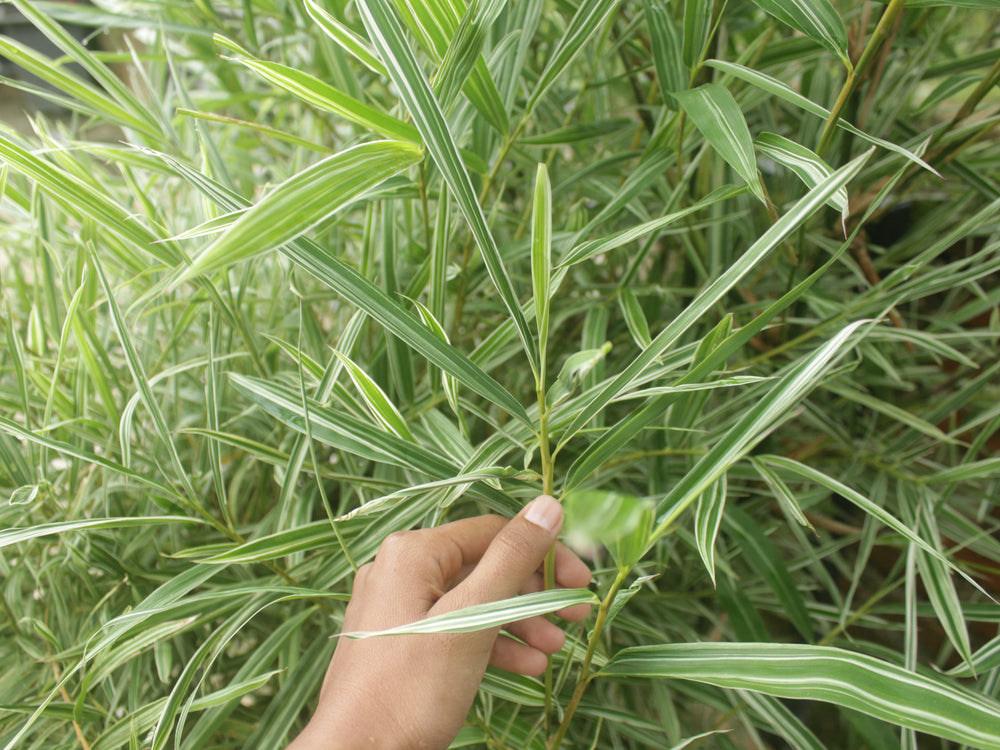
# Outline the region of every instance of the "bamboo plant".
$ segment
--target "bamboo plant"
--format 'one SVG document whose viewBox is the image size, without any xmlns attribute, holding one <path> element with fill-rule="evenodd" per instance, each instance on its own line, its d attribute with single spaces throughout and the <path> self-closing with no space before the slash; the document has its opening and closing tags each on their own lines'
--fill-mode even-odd
<svg viewBox="0 0 1000 750">
<path fill-rule="evenodd" d="M 0 748 L 280 748 L 304 724 L 338 634 L 353 575 L 390 532 L 490 512 L 509 516 L 544 490 L 566 505 L 565 537 L 594 567 L 593 590 L 549 590 L 415 624 L 402 632 L 485 628 L 589 600 L 594 610 L 538 680 L 490 670 L 454 748 L 1000 748 L 1000 458 L 1000 186 L 998 13 L 994 0 L 837 0 L 647 1 L 133 0 L 81 3 L 10 1 L 59 51 L 55 57 L 0 36 L 12 90 L 56 103 L 60 114 L 30 113 L 25 128 L 0 124 L 0 498 Z M 71 23 L 91 30 L 84 44 L 66 29 Z"/>
</svg>

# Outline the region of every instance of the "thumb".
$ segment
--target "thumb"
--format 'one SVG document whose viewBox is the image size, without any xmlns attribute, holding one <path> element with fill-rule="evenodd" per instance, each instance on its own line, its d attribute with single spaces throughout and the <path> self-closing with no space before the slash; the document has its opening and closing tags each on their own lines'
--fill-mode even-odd
<svg viewBox="0 0 1000 750">
<path fill-rule="evenodd" d="M 541 495 L 531 502 L 500 531 L 492 541 L 477 566 L 461 584 L 453 591 L 462 602 L 462 607 L 486 603 L 515 596 L 529 579 L 542 565 L 546 555 L 555 542 L 563 521 L 563 508 L 557 500 L 547 495 Z"/>
</svg>

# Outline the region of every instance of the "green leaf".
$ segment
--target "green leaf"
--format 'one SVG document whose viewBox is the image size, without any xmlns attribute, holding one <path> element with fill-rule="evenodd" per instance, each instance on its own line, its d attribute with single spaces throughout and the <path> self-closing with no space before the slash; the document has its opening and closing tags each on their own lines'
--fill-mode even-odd
<svg viewBox="0 0 1000 750">
<path fill-rule="evenodd" d="M 565 31 L 561 36 L 555 50 L 549 58 L 545 68 L 541 74 L 525 109 L 526 115 L 532 113 L 535 107 L 555 81 L 569 65 L 572 60 L 585 48 L 587 42 L 618 7 L 620 0 L 583 0 L 580 4 Z"/>
<path fill-rule="evenodd" d="M 471 632 L 490 628 L 582 604 L 600 604 L 595 594 L 586 589 L 553 589 L 460 609 L 444 614 L 431 617 L 409 624 L 378 631 L 355 631 L 342 633 L 341 636 L 356 639 L 391 635 Z"/>
<path fill-rule="evenodd" d="M 1000 703 L 963 689 L 943 679 L 916 673 L 866 655 L 831 647 L 791 644 L 745 643 L 684 643 L 627 648 L 619 652 L 599 674 L 606 676 L 663 678 L 691 680 L 732 689 L 749 690 L 784 698 L 824 701 L 855 710 L 890 723 L 986 750 L 1000 750 Z"/>
<path fill-rule="evenodd" d="M 459 92 L 466 84 L 470 75 L 482 61 L 481 53 L 490 27 L 504 7 L 504 0 L 473 0 L 468 7 L 444 54 L 434 81 L 434 89 L 444 111 L 450 110 Z M 507 127 L 506 117 L 497 118 L 497 124 L 502 125 L 501 132 L 505 132 Z M 490 103 L 494 106 L 499 104 L 499 93 L 496 91 L 496 100 Z M 482 75 L 482 69 L 478 68 L 485 81 L 488 73 Z M 495 91 L 495 87 L 491 87 L 491 93 Z M 499 111 L 504 111 L 501 105 Z"/>
<path fill-rule="evenodd" d="M 650 0 L 644 0 L 643 6 L 645 18 L 648 24 L 654 62 L 661 92 L 666 93 L 685 90 L 689 87 L 690 77 L 689 67 L 684 62 L 682 38 L 670 14 L 668 4 Z M 675 107 L 668 95 L 664 97 L 670 107 Z"/>
<path fill-rule="evenodd" d="M 198 255 L 178 279 L 176 284 L 200 274 L 209 273 L 278 247 L 304 234 L 328 217 L 363 197 L 366 192 L 388 178 L 419 162 L 423 156 L 418 146 L 398 141 L 377 141 L 356 146 L 322 160 L 291 177 L 273 190 L 241 216 L 234 225 Z"/>
<path fill-rule="evenodd" d="M 755 403 L 698 462 L 666 495 L 658 504 L 663 511 L 658 519 L 657 538 L 666 533 L 682 512 L 770 431 L 776 424 L 806 393 L 820 382 L 824 374 L 836 361 L 850 350 L 848 342 L 860 327 L 873 324 L 868 321 L 859 321 L 843 328 L 840 332 L 812 354 L 790 367 L 773 388 L 762 398 Z"/>
<path fill-rule="evenodd" d="M 150 516 L 148 517 L 87 519 L 88 520 L 47 523 L 21 528 L 11 528 L 0 530 L 0 548 L 45 536 L 64 534 L 71 531 L 96 529 L 125 528 L 177 523 L 184 524 L 204 524 L 204 521 L 195 518 L 180 516 Z"/>
<path fill-rule="evenodd" d="M 384 76 L 389 76 L 387 71 L 367 42 L 337 20 L 314 0 L 304 0 L 307 13 L 328 36 L 342 48 L 375 73 Z"/>
<path fill-rule="evenodd" d="M 766 132 L 756 138 L 755 144 L 758 150 L 794 172 L 809 188 L 815 187 L 832 173 L 830 167 L 811 150 L 777 134 Z M 846 221 L 849 214 L 848 193 L 846 187 L 835 193 L 826 203 L 840 213 L 844 235 L 847 236 Z"/>
<path fill-rule="evenodd" d="M 301 238 L 287 244 L 282 251 L 297 264 L 362 310 L 392 333 L 473 391 L 527 423 L 529 419 L 522 405 L 507 391 L 463 354 L 434 333 L 415 316 L 353 268 L 307 239 Z M 202 174 L 163 154 L 156 155 L 181 176 L 226 211 L 235 211 L 245 207 L 245 201 Z"/>
<path fill-rule="evenodd" d="M 404 103 L 411 114 L 431 156 L 440 171 L 459 207 L 468 222 L 481 252 L 491 278 L 514 323 L 533 370 L 537 373 L 538 363 L 530 332 L 496 244 L 474 192 L 469 176 L 463 165 L 444 116 L 416 59 L 397 17 L 385 0 L 361 0 L 359 7 L 370 36 L 381 54 Z"/>
<path fill-rule="evenodd" d="M 683 23 L 683 43 L 682 47 L 683 61 L 691 70 L 699 66 L 708 43 L 711 29 L 713 3 L 702 0 L 684 0 Z"/>
<path fill-rule="evenodd" d="M 605 490 L 573 490 L 565 495 L 562 500 L 565 512 L 564 536 L 568 545 L 584 551 L 591 550 L 598 544 L 608 546 L 631 534 L 641 526 L 644 514 L 651 506 L 651 502 L 633 495 Z"/>
<path fill-rule="evenodd" d="M 404 439 L 381 427 L 367 423 L 333 408 L 328 408 L 307 399 L 308 416 L 303 406 L 302 395 L 287 387 L 277 383 L 231 374 L 230 379 L 238 389 L 269 413 L 297 431 L 311 434 L 316 440 L 344 451 L 373 461 L 411 468 L 437 478 L 449 477 L 456 472 L 456 467 L 441 458 L 437 453 Z"/>
<path fill-rule="evenodd" d="M 853 69 L 848 54 L 848 39 L 844 24 L 837 11 L 828 0 L 753 0 L 755 4 L 779 20 L 804 34 L 838 56 L 847 69 Z"/>
<path fill-rule="evenodd" d="M 737 507 L 730 507 L 722 518 L 728 535 L 732 537 L 736 547 L 745 558 L 751 570 L 762 577 L 775 594 L 780 605 L 780 612 L 789 618 L 802 637 L 807 641 L 814 641 L 814 631 L 808 610 L 787 565 L 772 542 L 762 532 L 749 515 Z"/>
<path fill-rule="evenodd" d="M 393 0 L 396 10 L 409 28 L 422 42 L 431 59 L 444 66 L 444 61 L 459 31 L 462 19 L 468 16 L 471 23 L 478 25 L 475 16 L 469 17 L 465 0 L 446 0 L 415 5 L 401 0 Z M 463 90 L 471 103 L 498 132 L 506 134 L 509 128 L 506 109 L 485 62 L 477 50 L 475 63 L 470 76 L 465 79 Z M 483 5 L 481 9 L 485 21 L 495 9 L 494 5 Z M 391 55 L 380 48 L 380 52 L 385 60 L 391 77 Z M 459 40 L 458 45 L 467 48 L 470 42 L 475 42 L 475 38 L 467 37 L 465 41 Z M 461 51 L 456 49 L 453 55 Z"/>
<path fill-rule="evenodd" d="M 651 344 L 609 384 L 582 406 L 559 440 L 562 445 L 637 378 L 651 363 L 671 346 L 705 312 L 713 306 L 753 267 L 822 206 L 831 194 L 849 182 L 859 171 L 870 155 L 870 151 L 841 168 L 813 190 L 768 229 L 740 258 L 717 277 L 678 315 L 658 334 Z M 575 474 L 576 464 L 571 469 L 571 474 Z"/>
<path fill-rule="evenodd" d="M 908 496 L 916 493 L 911 486 L 906 485 L 901 489 L 911 502 L 908 522 L 914 523 L 922 538 L 938 552 L 938 556 L 933 556 L 921 548 L 916 547 L 916 563 L 930 602 L 940 624 L 954 648 L 968 666 L 972 667 L 972 652 L 967 624 L 963 612 L 962 601 L 957 591 L 948 566 L 938 558 L 943 555 L 940 534 L 934 514 L 934 505 L 925 489 L 922 496 Z"/>
<path fill-rule="evenodd" d="M 402 439 L 413 442 L 414 440 L 404 419 L 399 411 L 384 392 L 372 378 L 347 356 L 338 351 L 334 350 L 334 355 L 342 362 L 349 376 L 362 397 L 371 414 L 383 427 Z"/>
<path fill-rule="evenodd" d="M 701 200 L 683 209 L 669 213 L 659 218 L 644 222 L 628 229 L 577 245 L 563 255 L 559 262 L 559 266 L 565 267 L 597 256 L 632 242 L 644 236 L 666 227 L 689 215 L 709 206 L 744 192 L 744 187 L 725 186 L 715 190 Z"/>
<path fill-rule="evenodd" d="M 732 75 L 782 99 L 825 121 L 830 117 L 830 111 L 799 93 L 785 83 L 773 77 L 736 63 L 719 60 L 709 60 L 704 64 Z M 941 176 L 931 165 L 921 159 L 919 155 L 895 143 L 865 133 L 841 117 L 837 122 L 837 126 L 858 137 L 872 144 L 898 154 L 936 175 Z"/>
<path fill-rule="evenodd" d="M 722 475 L 713 485 L 699 496 L 695 512 L 695 538 L 697 543 L 699 554 L 714 584 L 716 584 L 715 561 L 715 543 L 725 507 L 727 492 L 727 482 L 726 475 Z"/>
<path fill-rule="evenodd" d="M 257 59 L 231 41 L 217 35 L 215 39 L 217 44 L 232 50 L 243 57 L 232 58 L 257 73 L 264 79 L 304 101 L 322 110 L 331 112 L 363 127 L 395 140 L 419 145 L 421 141 L 419 134 L 414 127 L 357 100 L 314 76 L 283 64 Z"/>
<path fill-rule="evenodd" d="M 548 338 L 550 300 L 552 295 L 551 282 L 552 263 L 551 258 L 552 234 L 551 197 L 551 188 L 545 163 L 539 163 L 537 169 L 534 196 L 532 207 L 532 277 L 536 324 L 539 340 L 539 359 L 543 369 L 541 374 L 543 378 Z"/>
<path fill-rule="evenodd" d="M 652 344 L 649 328 L 645 316 L 633 291 L 626 287 L 619 290 L 618 301 L 628 329 L 639 349 L 645 349 Z"/>
<path fill-rule="evenodd" d="M 696 88 L 671 93 L 707 141 L 747 184 L 753 194 L 767 206 L 768 200 L 755 161 L 752 138 L 741 110 L 732 94 L 721 84 L 711 83 Z"/>
<path fill-rule="evenodd" d="M 844 498 L 895 531 L 909 541 L 915 544 L 924 552 L 960 575 L 978 590 L 985 593 L 980 585 L 934 547 L 879 505 L 852 488 L 833 478 L 815 469 L 792 459 L 780 456 L 765 455 L 757 457 L 762 463 L 788 472 L 802 479 L 820 484 Z"/>
</svg>

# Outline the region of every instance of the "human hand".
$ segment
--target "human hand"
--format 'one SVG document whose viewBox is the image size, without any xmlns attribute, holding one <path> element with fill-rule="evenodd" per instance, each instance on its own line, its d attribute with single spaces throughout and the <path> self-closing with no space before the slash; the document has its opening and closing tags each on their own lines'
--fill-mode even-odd
<svg viewBox="0 0 1000 750">
<path fill-rule="evenodd" d="M 541 616 L 507 624 L 504 629 L 525 643 L 503 635 L 498 628 L 467 633 L 383 636 L 359 640 L 340 638 L 321 689 L 318 707 L 310 723 L 287 750 L 446 748 L 461 728 L 488 664 L 527 676 L 544 672 L 548 655 L 561 649 L 566 636 L 558 626 Z M 551 497 L 541 496 L 530 503 L 512 520 L 490 515 L 461 520 L 433 528 L 392 534 L 381 545 L 373 562 L 359 568 L 343 624 L 344 632 L 382 630 L 464 608 L 544 589 L 541 567 L 548 551 L 556 542 L 556 583 L 564 587 L 587 587 L 592 576 L 584 562 L 556 540 L 563 518 L 562 506 Z M 586 618 L 590 605 L 583 604 L 556 613 L 565 620 L 578 621 Z"/>
</svg>

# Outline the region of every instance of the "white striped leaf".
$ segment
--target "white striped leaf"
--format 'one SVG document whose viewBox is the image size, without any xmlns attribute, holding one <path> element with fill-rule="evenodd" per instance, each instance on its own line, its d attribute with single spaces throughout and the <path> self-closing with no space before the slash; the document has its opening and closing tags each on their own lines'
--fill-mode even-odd
<svg viewBox="0 0 1000 750">
<path fill-rule="evenodd" d="M 530 114 L 560 74 L 568 67 L 570 63 L 584 48 L 587 42 L 598 30 L 619 4 L 621 0 L 583 0 L 560 39 L 557 47 L 550 57 L 538 81 L 525 109 L 526 114 Z"/>
<path fill-rule="evenodd" d="M 411 468 L 437 478 L 450 477 L 456 473 L 456 466 L 441 458 L 439 453 L 404 439 L 381 427 L 363 421 L 334 408 L 329 408 L 307 399 L 308 411 L 303 407 L 302 394 L 280 383 L 242 376 L 230 373 L 231 382 L 245 395 L 270 414 L 297 431 L 307 433 L 320 442 L 372 461 Z"/>
<path fill-rule="evenodd" d="M 634 293 L 630 288 L 626 287 L 619 290 L 618 299 L 619 305 L 631 336 L 639 348 L 644 349 L 650 346 L 652 342 L 648 324 L 644 314 Z"/>
<path fill-rule="evenodd" d="M 461 609 L 408 624 L 380 631 L 356 631 L 341 633 L 342 637 L 357 639 L 391 635 L 471 632 L 499 626 L 508 623 L 582 604 L 600 604 L 594 593 L 586 589 L 552 589 Z"/>
<path fill-rule="evenodd" d="M 744 187 L 725 186 L 714 191 L 701 200 L 688 207 L 640 224 L 625 230 L 577 245 L 563 255 L 559 261 L 558 266 L 566 266 L 578 263 L 627 244 L 676 222 L 681 219 L 708 206 L 742 193 L 745 189 Z"/>
<path fill-rule="evenodd" d="M 661 92 L 681 91 L 689 87 L 690 71 L 683 59 L 683 49 L 681 36 L 670 14 L 668 5 L 654 0 L 645 0 L 643 4 L 645 18 L 648 25 L 653 57 Z M 664 97 L 670 107 L 675 109 L 677 105 L 671 102 L 669 96 Z"/>
<path fill-rule="evenodd" d="M 820 105 L 815 103 L 785 83 L 773 77 L 736 63 L 713 59 L 706 61 L 706 65 L 723 71 L 762 89 L 824 120 L 829 119 L 830 111 Z M 894 143 L 870 135 L 860 130 L 841 117 L 836 123 L 839 127 L 868 142 L 898 154 L 936 175 L 940 177 L 939 173 L 918 155 L 907 149 Z"/>
<path fill-rule="evenodd" d="M 551 188 L 545 163 L 538 163 L 532 209 L 532 233 L 531 237 L 532 277 L 536 327 L 539 341 L 540 382 L 544 382 L 546 356 L 548 337 L 550 300 L 552 292 L 551 284 L 552 264 L 551 254 L 552 244 Z"/>
<path fill-rule="evenodd" d="M 362 0 L 358 5 L 370 37 L 382 56 L 390 75 L 426 144 L 426 148 L 440 171 L 459 207 L 468 222 L 481 252 L 489 274 L 514 323 L 533 370 L 537 373 L 538 364 L 527 323 L 500 255 L 499 249 L 476 197 L 469 175 L 462 163 L 444 115 L 418 63 L 397 17 L 386 0 Z"/>
<path fill-rule="evenodd" d="M 300 236 L 338 211 L 351 204 L 381 182 L 419 162 L 423 156 L 418 146 L 411 143 L 396 141 L 376 141 L 359 145 L 326 158 L 296 174 L 274 189 L 242 215 L 233 226 L 199 254 L 181 275 L 177 283 L 203 273 L 209 273 L 278 247 Z"/>
<path fill-rule="evenodd" d="M 463 19 L 472 8 L 467 8 L 465 0 L 446 0 L 439 2 L 413 3 L 403 0 L 394 0 L 394 6 L 406 25 L 422 42 L 425 50 L 433 60 L 443 67 L 450 48 L 455 41 Z M 463 90 L 469 100 L 488 122 L 501 133 L 506 134 L 509 129 L 507 113 L 495 83 L 479 51 L 470 74 L 465 78 Z M 490 23 L 489 18 L 490 14 L 501 9 L 493 6 L 479 9 L 483 12 L 482 22 Z M 392 60 L 386 59 L 386 51 L 379 49 L 390 69 Z M 453 75 L 444 70 L 443 76 Z"/>
<path fill-rule="evenodd" d="M 343 49 L 372 71 L 383 76 L 388 76 L 385 66 L 377 59 L 376 55 L 367 42 L 337 20 L 314 0 L 304 0 L 307 13 L 327 35 Z"/>
<path fill-rule="evenodd" d="M 727 475 L 722 475 L 714 484 L 699 496 L 695 512 L 695 537 L 699 553 L 714 585 L 716 584 L 715 565 L 715 543 L 725 507 L 727 491 Z"/>
<path fill-rule="evenodd" d="M 811 730 L 778 699 L 758 692 L 739 690 L 738 695 L 754 712 L 767 721 L 769 730 L 783 738 L 794 750 L 827 750 Z"/>
<path fill-rule="evenodd" d="M 752 138 L 741 110 L 732 94 L 722 84 L 710 83 L 696 88 L 671 93 L 707 141 L 746 183 L 753 194 L 766 206 L 768 202 L 755 161 Z"/>
<path fill-rule="evenodd" d="M 448 45 L 434 79 L 434 89 L 444 111 L 449 112 L 459 92 L 469 80 L 469 76 L 482 62 L 481 54 L 490 27 L 506 4 L 503 0 L 473 0 L 469 5 Z M 506 131 L 506 117 L 497 120 L 496 124 L 505 126 L 501 133 Z M 479 68 L 480 80 L 486 80 L 488 73 Z M 496 92 L 497 99 L 493 104 L 499 104 L 499 92 Z M 474 87 L 479 82 L 473 82 Z"/>
<path fill-rule="evenodd" d="M 756 691 L 777 697 L 824 701 L 855 710 L 890 723 L 987 750 L 1000 750 L 1000 703 L 941 678 L 913 672 L 866 655 L 837 648 L 794 644 L 747 643 L 681 643 L 627 648 L 619 652 L 599 674 L 605 676 L 666 678 L 691 680 L 727 688 Z"/>
<path fill-rule="evenodd" d="M 450 344 L 446 331 L 430 310 L 417 300 L 413 301 L 417 307 L 418 313 L 425 325 L 447 344 Z M 448 403 L 455 415 L 461 418 L 458 396 L 458 387 L 455 377 L 442 369 L 442 383 Z"/>
<path fill-rule="evenodd" d="M 837 11 L 828 0 L 753 0 L 755 4 L 771 15 L 817 42 L 836 55 L 848 69 L 852 68 L 848 53 L 848 40 L 843 21 Z"/>
<path fill-rule="evenodd" d="M 525 422 L 529 421 L 523 406 L 504 388 L 467 357 L 433 332 L 408 310 L 352 267 L 306 238 L 300 238 L 285 245 L 283 251 L 291 260 L 362 310 L 396 336 L 471 390 Z M 164 154 L 153 154 L 225 211 L 235 211 L 248 207 L 245 200 L 205 175 Z M 4 142 L 0 138 L 0 157 Z"/>
<path fill-rule="evenodd" d="M 787 213 L 776 222 L 735 262 L 709 284 L 695 299 L 660 332 L 649 346 L 613 380 L 585 404 L 565 430 L 560 439 L 560 447 L 624 390 L 706 312 L 710 309 L 760 261 L 820 208 L 831 194 L 850 181 L 860 170 L 870 155 L 869 151 L 841 168 L 804 197 Z"/>
<path fill-rule="evenodd" d="M 934 514 L 934 504 L 925 500 L 917 506 L 917 528 L 921 537 L 938 552 L 940 556 L 933 556 L 924 550 L 917 547 L 916 560 L 920 576 L 938 620 L 952 644 L 965 663 L 971 668 L 972 664 L 972 653 L 967 624 L 963 612 L 961 599 L 956 589 L 948 566 L 938 558 L 943 555 L 939 532 Z"/>
<path fill-rule="evenodd" d="M 402 439 L 413 442 L 414 439 L 402 415 L 385 393 L 372 378 L 346 355 L 334 349 L 334 355 L 340 360 L 361 396 L 370 413 L 383 427 Z"/>
<path fill-rule="evenodd" d="M 362 127 L 379 133 L 391 139 L 418 144 L 422 141 L 415 128 L 344 93 L 314 76 L 283 64 L 254 58 L 249 52 L 222 36 L 216 34 L 215 39 L 217 44 L 233 51 L 241 56 L 232 59 L 252 70 L 270 83 L 319 109 L 333 113 Z"/>
<path fill-rule="evenodd" d="M 832 172 L 829 166 L 811 150 L 784 137 L 770 132 L 764 132 L 756 139 L 755 144 L 758 150 L 794 172 L 809 188 L 814 187 L 828 177 Z M 846 237 L 846 220 L 849 214 L 848 194 L 846 186 L 831 196 L 827 203 L 841 214 L 842 226 Z"/>
<path fill-rule="evenodd" d="M 852 488 L 818 470 L 786 457 L 773 455 L 764 455 L 756 457 L 764 464 L 784 470 L 798 477 L 821 485 L 838 494 L 901 535 L 909 541 L 917 545 L 920 549 L 958 574 L 982 593 L 987 594 L 978 583 L 933 546 L 879 505 Z"/>
<path fill-rule="evenodd" d="M 669 492 L 658 504 L 664 510 L 658 520 L 657 537 L 662 536 L 693 501 L 766 435 L 785 414 L 811 389 L 817 385 L 831 366 L 851 348 L 847 343 L 856 331 L 864 325 L 873 325 L 868 321 L 858 321 L 846 327 L 811 355 L 790 368 L 773 388 L 750 409 Z"/>
<path fill-rule="evenodd" d="M 0 548 L 45 536 L 59 535 L 78 530 L 123 528 L 174 523 L 201 524 L 206 523 L 198 518 L 180 516 L 150 516 L 142 517 L 104 518 L 40 524 L 22 528 L 11 528 L 0 530 Z"/>
</svg>

